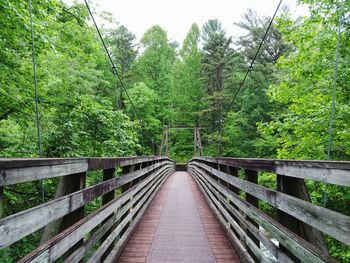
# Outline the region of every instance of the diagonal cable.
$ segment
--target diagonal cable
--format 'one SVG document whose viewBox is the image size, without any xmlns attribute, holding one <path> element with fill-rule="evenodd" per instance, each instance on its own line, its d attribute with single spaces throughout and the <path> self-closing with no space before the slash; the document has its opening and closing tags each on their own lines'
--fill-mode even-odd
<svg viewBox="0 0 350 263">
<path fill-rule="evenodd" d="M 87 1 L 88 0 L 84 0 L 85 3 L 88 11 L 93 21 L 95 27 L 98 33 L 100 39 L 102 43 L 108 57 L 112 66 L 113 73 L 114 75 L 119 81 L 122 87 L 122 88 L 125 92 L 132 107 L 133 111 L 135 117 L 138 118 L 137 112 L 133 102 L 130 97 L 128 92 L 121 77 L 118 73 L 116 66 L 107 47 L 96 22 L 92 12 Z"/>
<path fill-rule="evenodd" d="M 331 160 L 331 151 L 333 140 L 334 133 L 333 124 L 335 112 L 335 97 L 337 82 L 338 70 L 339 60 L 340 38 L 343 12 L 343 8 L 344 0 L 342 0 L 340 4 L 340 12 L 338 24 L 337 44 L 336 49 L 336 55 L 334 69 L 333 82 L 332 95 L 331 93 L 332 99 L 332 103 L 330 116 L 329 137 L 327 154 L 328 160 Z M 326 207 L 327 197 L 327 189 L 328 185 L 329 184 L 325 183 L 325 187 L 323 195 L 323 206 Z"/>
<path fill-rule="evenodd" d="M 244 84 L 247 78 L 249 73 L 253 68 L 255 61 L 257 58 L 264 42 L 271 27 L 282 2 L 282 0 L 280 0 L 278 5 L 271 19 L 263 37 L 255 54 L 246 72 L 244 77 L 240 83 L 240 84 L 233 97 L 229 105 L 224 114 L 222 119 L 220 121 L 220 127 L 221 129 L 223 125 L 229 111 L 233 105 L 234 102 L 237 97 L 237 96 Z"/>
</svg>

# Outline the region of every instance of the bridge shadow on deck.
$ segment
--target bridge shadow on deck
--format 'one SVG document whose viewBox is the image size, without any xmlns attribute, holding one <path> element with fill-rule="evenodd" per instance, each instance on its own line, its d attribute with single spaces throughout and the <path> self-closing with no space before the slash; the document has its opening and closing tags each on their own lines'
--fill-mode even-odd
<svg viewBox="0 0 350 263">
<path fill-rule="evenodd" d="M 222 262 L 240 262 L 238 256 L 209 207 L 193 178 L 187 172 L 176 172 L 169 177 L 156 196 L 148 210 L 123 251 L 118 261 L 119 263 L 132 262 Z"/>
</svg>

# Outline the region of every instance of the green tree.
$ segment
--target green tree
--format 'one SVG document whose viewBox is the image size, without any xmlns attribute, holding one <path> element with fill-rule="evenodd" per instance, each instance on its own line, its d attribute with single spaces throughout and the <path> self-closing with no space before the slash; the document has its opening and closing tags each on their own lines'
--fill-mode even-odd
<svg viewBox="0 0 350 263">
<path fill-rule="evenodd" d="M 175 51 L 168 40 L 166 31 L 156 24 L 148 30 L 141 39 L 141 44 L 144 51 L 141 55 L 136 64 L 135 69 L 139 77 L 140 81 L 144 82 L 147 86 L 155 91 L 159 97 L 157 103 L 157 115 L 156 117 L 164 123 L 170 123 L 173 116 L 172 97 L 170 96 L 172 88 L 172 83 L 171 79 L 173 66 L 175 59 Z"/>
<path fill-rule="evenodd" d="M 201 114 L 206 105 L 202 99 L 205 95 L 203 88 L 203 84 L 201 72 L 201 66 L 202 54 L 199 48 L 200 32 L 198 25 L 193 24 L 184 41 L 179 53 L 179 57 L 174 65 L 173 74 L 173 81 L 174 87 L 173 96 L 176 119 L 175 123 L 179 125 L 199 126 L 201 123 Z M 180 158 L 183 160 L 189 159 L 193 154 L 193 131 L 174 131 L 171 137 L 173 141 L 171 152 L 176 158 Z"/>
<path fill-rule="evenodd" d="M 179 59 L 177 60 L 173 70 L 174 88 L 175 91 L 174 98 L 176 102 L 176 110 L 178 118 L 183 122 L 178 124 L 200 125 L 200 112 L 203 108 L 203 102 L 201 99 L 204 95 L 201 71 L 201 65 L 202 55 L 199 49 L 200 32 L 199 27 L 195 24 L 193 24 L 189 32 L 184 40 L 183 45 L 179 53 L 180 55 Z"/>
<path fill-rule="evenodd" d="M 108 45 L 111 49 L 111 53 L 114 60 L 120 66 L 120 70 L 123 76 L 127 71 L 129 71 L 133 64 L 135 60 L 138 53 L 138 45 L 136 42 L 136 38 L 134 34 L 128 30 L 125 26 L 116 24 L 118 27 L 107 30 L 107 41 Z"/>
<path fill-rule="evenodd" d="M 221 155 L 221 133 L 223 113 L 225 105 L 225 97 L 224 92 L 227 87 L 228 89 L 228 80 L 231 76 L 234 56 L 234 51 L 232 47 L 232 38 L 226 36 L 226 33 L 221 24 L 217 19 L 207 21 L 203 26 L 202 31 L 203 48 L 202 71 L 205 91 L 207 95 L 206 99 L 208 103 L 208 108 L 205 112 L 210 126 L 219 128 L 219 135 L 217 145 L 217 154 Z"/>
<path fill-rule="evenodd" d="M 294 21 L 290 19 L 280 19 L 279 28 L 288 44 L 294 47 L 296 50 L 285 56 L 280 57 L 277 64 L 276 78 L 280 79 L 278 83 L 269 87 L 269 95 L 272 102 L 279 105 L 280 110 L 275 112 L 273 121 L 266 124 L 262 130 L 268 138 L 273 136 L 278 143 L 277 158 L 304 159 L 327 159 L 327 152 L 329 136 L 329 126 L 331 107 L 331 92 L 333 85 L 333 77 L 337 39 L 337 28 L 339 17 L 339 2 L 327 1 L 303 1 L 309 4 L 311 16 Z M 349 99 L 350 92 L 347 84 L 350 79 L 348 68 L 350 50 L 349 45 L 346 44 L 348 40 L 349 24 L 347 20 L 342 19 L 343 27 L 340 38 L 340 50 L 338 79 L 335 99 L 336 103 L 334 125 L 334 140 L 331 153 L 331 159 L 348 160 L 350 152 L 349 136 L 350 116 Z M 349 214 L 349 189 L 329 185 L 328 190 L 327 207 L 345 214 Z M 330 238 L 326 237 L 328 247 L 331 255 L 341 262 L 350 262 L 349 248 Z M 324 184 L 307 183 L 314 203 L 321 205 L 323 200 Z M 344 17 L 348 17 L 350 11 L 348 1 L 344 2 Z"/>
<path fill-rule="evenodd" d="M 143 82 L 139 82 L 134 85 L 130 90 L 129 88 L 129 94 L 134 105 L 136 111 L 138 115 L 137 117 L 142 130 L 141 138 L 143 147 L 142 152 L 143 155 L 151 155 L 156 154 L 157 144 L 159 133 L 161 129 L 161 121 L 155 117 L 157 108 L 157 103 L 159 100 L 157 93 L 152 89 L 146 86 Z M 129 114 L 132 114 L 134 110 L 129 100 L 124 101 L 126 105 L 126 109 Z"/>
<path fill-rule="evenodd" d="M 291 50 L 290 45 L 286 44 L 279 30 L 274 23 L 269 31 L 258 55 L 256 58 L 254 67 L 248 75 L 246 80 L 232 106 L 232 110 L 225 122 L 223 134 L 223 155 L 229 156 L 246 157 L 275 157 L 275 153 L 276 145 L 275 141 L 267 137 L 262 136 L 259 130 L 260 123 L 264 123 L 270 121 L 277 110 L 276 106 L 270 102 L 266 93 L 270 84 L 277 82 L 277 78 L 273 74 L 275 68 L 275 64 L 281 55 L 285 55 Z M 237 51 L 240 55 L 236 57 L 236 64 L 231 79 L 232 86 L 237 89 L 248 69 L 247 67 L 253 59 L 263 38 L 271 18 L 267 17 L 260 17 L 253 9 L 248 9 L 244 14 L 241 21 L 235 25 L 246 31 L 246 34 L 241 36 L 236 42 Z"/>
</svg>

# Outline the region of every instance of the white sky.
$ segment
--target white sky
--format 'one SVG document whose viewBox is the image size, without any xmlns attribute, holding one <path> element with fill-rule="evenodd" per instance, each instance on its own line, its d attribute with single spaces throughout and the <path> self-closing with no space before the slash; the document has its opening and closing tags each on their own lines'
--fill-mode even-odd
<svg viewBox="0 0 350 263">
<path fill-rule="evenodd" d="M 184 38 L 188 32 L 192 23 L 196 23 L 200 26 L 210 19 L 216 18 L 221 21 L 228 34 L 235 37 L 243 33 L 232 23 L 241 21 L 241 15 L 249 8 L 254 8 L 261 16 L 272 16 L 280 0 L 182 0 L 171 1 L 165 0 L 90 0 L 94 9 L 98 11 L 106 11 L 110 12 L 115 20 L 124 25 L 140 39 L 147 29 L 153 25 L 158 24 L 168 32 L 169 39 L 175 40 L 181 44 Z M 292 14 L 296 17 L 307 14 L 307 8 L 304 6 L 297 6 L 296 0 L 283 0 L 282 5 L 288 5 Z M 65 0 L 65 2 L 72 2 L 72 0 Z M 99 18 L 97 23 L 102 24 Z M 78 2 L 83 2 L 83 0 L 78 0 Z"/>
</svg>

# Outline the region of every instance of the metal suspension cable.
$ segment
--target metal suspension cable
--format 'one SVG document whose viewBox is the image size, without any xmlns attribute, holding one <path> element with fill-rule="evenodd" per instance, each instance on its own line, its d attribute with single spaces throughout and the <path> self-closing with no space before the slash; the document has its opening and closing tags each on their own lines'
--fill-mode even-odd
<svg viewBox="0 0 350 263">
<path fill-rule="evenodd" d="M 328 160 L 331 160 L 331 151 L 333 140 L 334 132 L 333 128 L 333 124 L 335 112 L 335 97 L 337 82 L 338 71 L 339 61 L 340 38 L 341 34 L 341 25 L 343 13 L 343 6 L 344 0 L 341 0 L 340 5 L 340 12 L 338 24 L 337 44 L 336 48 L 336 52 L 334 69 L 333 82 L 333 86 L 331 95 L 332 99 L 332 103 L 330 115 L 329 136 L 328 147 L 327 154 Z M 323 206 L 326 207 L 327 197 L 327 188 L 328 184 L 326 182 L 323 197 Z"/>
<path fill-rule="evenodd" d="M 271 19 L 263 37 L 253 58 L 253 59 L 250 64 L 247 71 L 246 72 L 244 77 L 240 83 L 240 84 L 233 97 L 229 105 L 224 114 L 222 119 L 220 121 L 220 126 L 219 126 L 221 129 L 226 118 L 228 113 L 232 106 L 237 96 L 244 84 L 247 78 L 249 73 L 253 68 L 255 61 L 257 58 L 264 42 L 271 27 L 282 2 L 282 0 L 280 0 L 274 13 Z"/>
<path fill-rule="evenodd" d="M 35 95 L 35 106 L 36 120 L 37 136 L 37 140 L 38 156 L 42 158 L 41 143 L 41 132 L 40 128 L 39 107 L 39 100 L 37 84 L 36 66 L 36 62 L 34 36 L 33 24 L 32 5 L 32 1 L 30 0 L 29 1 L 30 24 L 31 36 L 31 40 L 32 58 L 33 72 L 33 76 Z M 43 204 L 45 202 L 44 197 L 45 193 L 44 191 L 43 180 L 40 181 L 41 195 L 41 200 Z"/>
<path fill-rule="evenodd" d="M 96 22 L 92 12 L 87 1 L 88 0 L 84 0 L 85 4 L 90 15 L 92 20 L 97 31 L 100 39 L 102 43 L 108 57 L 112 66 L 113 73 L 118 79 L 122 87 L 122 88 L 125 92 L 132 107 L 135 117 L 136 118 L 138 118 L 137 112 L 133 102 L 132 101 L 120 75 L 119 75 L 115 64 L 106 45 L 104 40 L 102 36 L 98 26 Z"/>
</svg>

